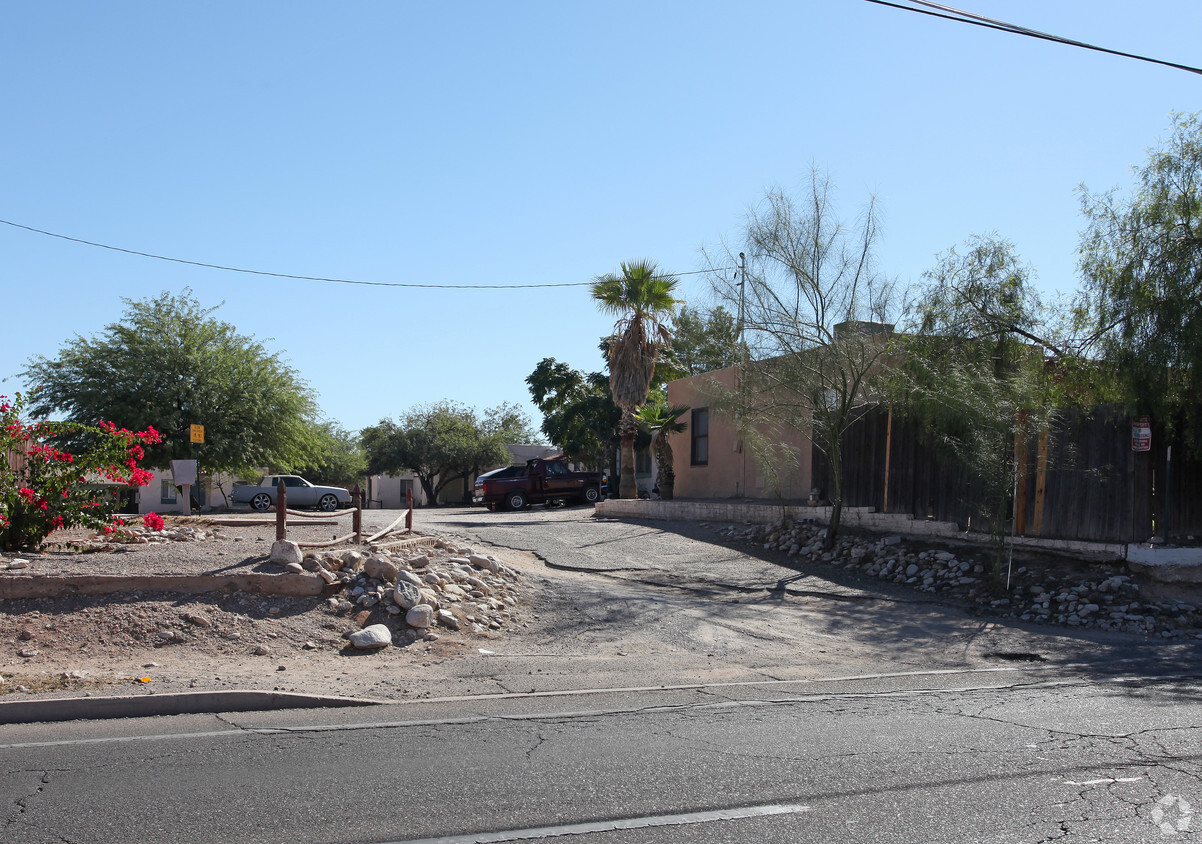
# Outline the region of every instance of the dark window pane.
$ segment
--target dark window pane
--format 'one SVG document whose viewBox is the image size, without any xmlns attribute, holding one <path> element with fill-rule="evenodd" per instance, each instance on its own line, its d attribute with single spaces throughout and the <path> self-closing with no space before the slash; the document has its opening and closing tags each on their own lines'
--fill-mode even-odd
<svg viewBox="0 0 1202 844">
<path fill-rule="evenodd" d="M 708 408 L 699 408 L 692 411 L 690 428 L 691 432 L 691 465 L 706 465 L 708 461 Z"/>
</svg>

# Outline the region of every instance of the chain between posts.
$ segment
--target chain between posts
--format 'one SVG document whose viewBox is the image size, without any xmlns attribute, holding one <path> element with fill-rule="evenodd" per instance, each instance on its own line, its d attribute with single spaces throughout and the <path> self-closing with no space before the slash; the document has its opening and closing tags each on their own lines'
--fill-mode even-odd
<svg viewBox="0 0 1202 844">
<path fill-rule="evenodd" d="M 352 533 L 334 541 L 339 542 L 353 537 L 354 544 L 364 544 L 362 524 L 363 494 L 357 483 L 351 491 L 352 499 Z M 276 541 L 287 539 L 287 494 L 285 484 L 281 481 L 277 487 L 276 514 Z M 371 542 L 390 531 L 403 517 L 408 534 L 413 532 L 414 500 L 412 490 L 406 490 L 406 500 L 407 512 L 394 523 L 366 541 Z M 310 547 L 318 547 L 328 545 L 333 543 L 305 543 Z"/>
</svg>

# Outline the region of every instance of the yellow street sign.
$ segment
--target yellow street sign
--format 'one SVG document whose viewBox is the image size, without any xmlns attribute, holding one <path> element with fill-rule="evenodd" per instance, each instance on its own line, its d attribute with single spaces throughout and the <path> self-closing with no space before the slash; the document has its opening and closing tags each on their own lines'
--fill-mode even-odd
<svg viewBox="0 0 1202 844">
<path fill-rule="evenodd" d="M 190 426 L 191 442 L 197 444 L 204 444 L 204 425 L 193 424 Z"/>
</svg>

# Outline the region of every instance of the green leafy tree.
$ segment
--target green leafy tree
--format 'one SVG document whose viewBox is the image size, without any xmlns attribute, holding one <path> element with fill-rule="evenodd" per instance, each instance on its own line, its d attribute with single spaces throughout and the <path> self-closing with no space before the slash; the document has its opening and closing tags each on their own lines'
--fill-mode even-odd
<svg viewBox="0 0 1202 844">
<path fill-rule="evenodd" d="M 124 300 L 127 306 L 123 319 L 90 338 L 77 336 L 64 345 L 56 358 L 33 357 L 22 376 L 34 388 L 31 412 L 43 418 L 61 413 L 71 421 L 90 426 L 102 419 L 133 430 L 157 428 L 164 441 L 146 447 L 146 465 L 165 469 L 171 460 L 192 458 L 190 425 L 203 425 L 206 435 L 199 457 L 204 468 L 241 475 L 263 465 L 298 465 L 312 459 L 318 440 L 314 423 L 316 406 L 313 395 L 297 373 L 260 342 L 238 333 L 235 327 L 211 316 L 217 308 L 205 308 L 186 290 L 178 297 L 166 292 L 150 300 Z"/>
<path fill-rule="evenodd" d="M 359 437 L 344 429 L 336 422 L 328 420 L 317 425 L 317 447 L 314 457 L 306 463 L 291 467 L 292 472 L 303 476 L 315 484 L 339 486 L 347 488 L 362 484 L 367 473 L 367 458 Z"/>
<path fill-rule="evenodd" d="M 543 437 L 534 427 L 529 417 L 516 403 L 504 402 L 485 411 L 482 423 L 486 433 L 499 435 L 505 444 L 523 444 L 540 445 L 544 443 Z"/>
<path fill-rule="evenodd" d="M 397 422 L 385 420 L 362 431 L 361 436 L 368 459 L 368 471 L 373 474 L 398 474 L 412 472 L 418 479 L 429 503 L 437 506 L 441 492 L 452 482 L 466 478 L 481 467 L 503 464 L 510 460 L 500 426 L 481 419 L 475 410 L 453 402 L 444 402 L 413 407 Z"/>
<path fill-rule="evenodd" d="M 590 289 L 601 310 L 619 317 L 610 341 L 608 357 L 610 389 L 614 402 L 622 412 L 618 430 L 621 441 L 619 498 L 637 498 L 634 449 L 638 426 L 633 413 L 649 398 L 658 353 L 669 344 L 670 332 L 666 324 L 678 302 L 672 295 L 678 282 L 674 276 L 660 273 L 655 263 L 645 260 L 621 264 L 621 273 L 598 276 Z"/>
<path fill-rule="evenodd" d="M 1082 188 L 1081 201 L 1087 224 L 1080 247 L 1080 268 L 1085 284 L 1077 316 L 1119 386 L 1119 396 L 1133 412 L 1150 413 L 1169 428 L 1179 431 L 1194 454 L 1202 454 L 1202 327 L 1202 125 L 1197 115 L 1174 115 L 1170 138 L 1149 152 L 1147 162 L 1135 171 L 1137 186 L 1128 197 L 1112 192 L 1093 194 Z"/>
<path fill-rule="evenodd" d="M 897 338 L 891 384 L 896 409 L 920 427 L 936 447 L 955 456 L 968 471 L 976 515 L 994 539 L 994 582 L 1001 581 L 1016 471 L 1015 440 L 1055 425 L 1063 395 L 1063 367 L 1058 367 L 1055 379 L 1045 362 L 1047 350 L 1066 359 L 1055 313 L 1046 309 L 1033 288 L 1033 272 L 1017 255 L 1012 244 L 995 236 L 970 239 L 963 251 L 949 250 L 928 273 L 907 315 L 906 330 Z"/>
<path fill-rule="evenodd" d="M 874 200 L 870 202 L 856 227 L 842 223 L 835 211 L 829 179 L 812 171 L 808 191 L 799 202 L 779 189 L 768 192 L 764 207 L 750 213 L 744 229 L 748 271 L 738 282 L 716 273 L 715 291 L 733 307 L 744 300 L 745 330 L 749 362 L 740 369 L 736 390 L 716 397 L 716 409 L 734 417 L 742 435 L 767 475 L 792 461 L 773 433 L 787 428 L 801 432 L 828 458 L 834 488 L 828 492 L 833 507 L 824 543 L 831 548 L 839 533 L 843 503 L 843 468 L 842 437 L 859 418 L 864 408 L 877 400 L 868 386 L 885 352 L 893 284 L 875 269 L 875 251 L 879 228 Z M 734 256 L 722 256 L 724 266 Z"/>
<path fill-rule="evenodd" d="M 610 394 L 607 378 L 603 372 L 584 373 L 552 358 L 544 358 L 526 380 L 533 402 L 543 415 L 541 430 L 564 454 L 569 460 L 578 461 L 594 470 L 608 464 L 608 456 L 616 449 L 616 431 L 621 415 Z"/>
<path fill-rule="evenodd" d="M 743 361 L 743 349 L 735 317 L 722 306 L 706 310 L 683 306 L 674 316 L 670 347 L 663 351 L 661 361 L 657 366 L 657 371 L 663 369 L 662 363 L 666 363 L 682 373 L 676 377 L 697 375 L 733 366 Z"/>
<path fill-rule="evenodd" d="M 667 501 L 673 499 L 675 479 L 674 468 L 674 457 L 669 438 L 671 434 L 687 431 L 687 423 L 681 421 L 681 417 L 692 409 L 687 405 L 669 405 L 663 395 L 658 400 L 643 405 L 636 414 L 636 419 L 652 438 L 650 443 L 657 465 L 657 485 L 660 497 Z"/>
</svg>

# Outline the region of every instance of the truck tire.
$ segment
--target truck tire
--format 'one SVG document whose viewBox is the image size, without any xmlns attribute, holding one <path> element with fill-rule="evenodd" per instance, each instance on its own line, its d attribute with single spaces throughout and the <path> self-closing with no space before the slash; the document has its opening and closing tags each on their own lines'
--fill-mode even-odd
<svg viewBox="0 0 1202 844">
<path fill-rule="evenodd" d="M 520 490 L 515 490 L 507 495 L 506 500 L 506 505 L 508 509 L 515 510 L 523 510 L 527 505 L 527 498 L 525 493 Z"/>
<path fill-rule="evenodd" d="M 599 487 L 593 485 L 589 485 L 584 488 L 581 495 L 582 502 L 589 504 L 595 504 L 600 500 L 601 496 Z"/>
</svg>

